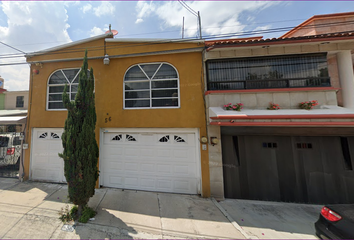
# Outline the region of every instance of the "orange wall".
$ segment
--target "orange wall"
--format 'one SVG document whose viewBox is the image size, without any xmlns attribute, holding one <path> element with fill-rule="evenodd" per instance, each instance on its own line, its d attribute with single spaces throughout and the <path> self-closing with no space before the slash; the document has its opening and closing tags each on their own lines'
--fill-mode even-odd
<svg viewBox="0 0 354 240">
<path fill-rule="evenodd" d="M 193 53 L 181 53 L 123 58 L 110 58 L 110 65 L 104 65 L 102 59 L 88 60 L 89 67 L 93 68 L 95 80 L 96 108 L 97 117 L 96 134 L 97 141 L 99 144 L 99 128 L 198 128 L 200 132 L 200 136 L 206 136 L 205 108 L 203 98 L 203 83 L 202 72 L 203 74 L 201 52 Z M 133 109 L 123 110 L 123 80 L 126 70 L 131 66 L 138 63 L 149 63 L 151 62 L 166 62 L 171 64 L 178 70 L 180 81 L 180 108 L 176 109 Z M 31 135 L 30 129 L 39 127 L 46 128 L 64 127 L 64 123 L 67 115 L 67 111 L 46 111 L 47 83 L 49 77 L 51 73 L 58 69 L 69 68 L 79 68 L 83 61 L 65 61 L 67 62 L 43 63 L 42 68 L 31 65 L 30 100 L 29 116 L 26 141 L 30 145 Z M 201 156 L 203 196 L 210 197 L 209 178 L 208 151 L 200 150 Z M 197 44 L 191 44 L 164 44 L 164 46 L 157 45 L 145 46 L 147 51 L 161 51 L 161 49 L 175 49 L 197 47 L 202 47 Z M 136 47 L 131 47 L 119 48 L 119 44 L 112 43 L 113 48 L 107 48 L 108 55 L 123 54 L 129 54 L 137 51 Z M 25 173 L 27 179 L 29 174 L 30 146 L 29 145 L 25 159 Z M 45 56 L 29 58 L 30 61 L 43 60 Z M 70 57 L 83 57 L 83 52 L 80 52 L 75 55 L 71 54 Z M 107 114 L 111 117 L 112 121 L 106 123 L 105 120 Z M 31 69 L 39 69 L 39 74 L 33 74 Z M 103 38 L 100 42 L 95 43 L 99 45 L 103 45 Z M 92 56 L 89 49 L 88 57 Z M 79 47 L 82 49 L 87 45 Z M 92 43 L 87 46 L 92 47 Z"/>
</svg>

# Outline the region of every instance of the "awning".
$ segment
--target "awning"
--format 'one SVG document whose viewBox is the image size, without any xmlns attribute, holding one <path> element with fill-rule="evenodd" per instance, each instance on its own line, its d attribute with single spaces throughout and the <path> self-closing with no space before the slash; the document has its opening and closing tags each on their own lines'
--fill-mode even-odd
<svg viewBox="0 0 354 240">
<path fill-rule="evenodd" d="M 0 117 L 5 116 L 26 116 L 27 114 L 27 110 L 0 110 Z"/>
<path fill-rule="evenodd" d="M 0 125 L 9 124 L 21 124 L 26 123 L 26 120 L 27 116 L 16 116 L 12 117 L 0 117 Z"/>
</svg>

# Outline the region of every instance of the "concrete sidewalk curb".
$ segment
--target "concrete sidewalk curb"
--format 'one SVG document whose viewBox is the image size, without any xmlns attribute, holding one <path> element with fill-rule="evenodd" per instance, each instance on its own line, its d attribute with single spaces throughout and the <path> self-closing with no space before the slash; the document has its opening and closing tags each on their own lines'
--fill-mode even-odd
<svg viewBox="0 0 354 240">
<path fill-rule="evenodd" d="M 215 199 L 216 198 L 211 198 L 212 201 L 215 205 L 224 215 L 237 230 L 241 232 L 242 236 L 243 234 L 245 238 L 250 239 L 260 239 L 252 235 L 252 237 L 247 234 L 237 223 L 227 212 Z"/>
</svg>

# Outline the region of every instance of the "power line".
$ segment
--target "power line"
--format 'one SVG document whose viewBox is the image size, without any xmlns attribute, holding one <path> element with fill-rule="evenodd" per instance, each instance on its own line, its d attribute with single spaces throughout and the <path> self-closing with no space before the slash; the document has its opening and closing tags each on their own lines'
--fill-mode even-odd
<svg viewBox="0 0 354 240">
<path fill-rule="evenodd" d="M 195 16 L 197 17 L 197 24 L 198 32 L 196 33 L 199 33 L 199 38 L 202 39 L 202 33 L 201 24 L 201 20 L 199 11 L 197 12 L 187 5 L 184 1 L 185 0 L 178 0 L 179 3 L 186 9 Z"/>
<path fill-rule="evenodd" d="M 184 2 L 182 1 L 184 0 L 178 0 L 179 3 L 186 9 L 195 16 L 197 16 L 197 12 L 191 8 Z"/>
<path fill-rule="evenodd" d="M 176 30 L 172 31 L 155 32 L 147 33 L 121 35 L 118 36 L 136 36 L 143 35 L 158 34 L 162 34 L 170 32 L 180 32 L 180 30 Z M 279 22 L 284 22 L 301 21 L 306 19 L 290 19 L 288 20 L 275 21 L 267 22 L 262 22 L 262 24 L 276 23 Z M 223 26 L 223 28 L 229 28 L 239 26 L 251 26 L 257 24 L 261 24 L 259 23 L 251 23 L 253 24 L 243 25 L 245 24 L 240 24 L 228 26 Z M 50 43 L 55 43 L 64 42 L 62 41 L 57 41 L 53 42 L 34 43 L 30 44 L 21 44 L 17 46 L 31 45 L 34 45 Z M 1 43 L 14 49 L 21 52 L 22 53 L 26 54 L 26 53 L 14 47 L 8 45 L 4 43 L 0 42 Z M 216 28 L 221 28 L 219 27 L 209 27 L 203 28 L 205 27 L 201 28 L 204 30 Z M 192 30 L 198 30 L 198 28 L 187 28 L 189 29 L 185 29 L 185 31 Z M 0 59 L 3 56 L 7 56 L 7 54 L 5 55 L 0 55 Z M 284 29 L 284 31 L 288 30 L 286 26 Z M 350 23 L 354 23 L 351 21 L 347 22 Z M 208 35 L 204 38 L 207 39 Z M 296 28 L 296 26 L 294 27 L 290 27 L 292 28 Z M 301 28 L 306 28 L 306 26 L 305 26 Z M 232 35 L 232 33 L 227 34 L 230 35 Z M 319 26 L 317 25 L 311 25 L 314 26 Z M 330 23 L 333 24 L 337 24 L 335 23 Z M 264 32 L 260 32 L 258 33 L 262 33 Z M 272 29 L 267 29 L 270 30 Z M 216 36 L 218 35 L 213 35 Z M 182 0 L 178 0 L 180 1 Z"/>
<path fill-rule="evenodd" d="M 16 65 L 29 64 L 26 62 L 20 62 L 16 63 L 10 63 L 0 64 L 0 66 L 7 66 Z"/>
<path fill-rule="evenodd" d="M 251 26 L 257 24 L 265 24 L 283 22 L 287 22 L 298 21 L 307 20 L 305 19 L 292 19 L 288 20 L 276 21 L 264 22 L 260 23 L 256 22 L 251 24 L 240 24 L 227 26 L 223 26 L 223 28 L 229 28 L 239 26 Z M 172 31 L 153 32 L 148 32 L 136 34 L 124 34 L 118 36 L 134 36 L 145 35 L 158 34 L 162 34 L 176 32 L 176 33 L 181 31 L 179 30 L 170 30 Z M 65 42 L 65 41 L 55 41 L 51 42 L 34 43 L 30 44 L 18 44 L 17 46 L 35 45 L 52 43 L 56 43 Z M 218 28 L 221 28 L 219 27 L 203 27 L 203 30 Z M 192 30 L 199 30 L 198 26 L 197 28 L 189 28 L 185 29 L 185 31 Z M 17 50 L 19 51 L 23 53 L 21 50 Z M 4 55 L 0 55 L 0 57 L 2 56 Z"/>
<path fill-rule="evenodd" d="M 197 14 L 197 12 L 193 9 L 183 0 L 178 0 L 180 1 L 189 9 L 195 14 Z"/>
<path fill-rule="evenodd" d="M 222 38 L 229 37 L 242 36 L 246 36 L 258 34 L 267 33 L 281 32 L 285 30 L 290 30 L 294 28 L 295 27 L 287 27 L 283 28 L 278 28 L 263 30 L 257 30 L 232 33 L 222 34 L 212 35 L 208 35 L 204 36 L 204 39 L 209 39 Z M 153 42 L 147 43 L 139 43 L 135 44 L 127 43 L 123 43 L 118 46 L 107 47 L 106 49 L 117 49 L 121 48 L 132 47 L 145 46 L 155 44 L 161 44 L 166 43 L 172 41 L 180 41 L 184 42 L 189 41 L 193 41 L 196 39 L 194 38 L 186 38 L 182 40 L 179 38 L 175 39 L 168 39 L 158 40 Z M 90 49 L 94 51 L 98 50 L 102 50 L 104 46 L 102 44 L 101 46 L 89 47 L 73 48 L 70 50 L 62 52 L 54 53 L 52 54 L 58 54 L 76 52 L 80 52 L 81 50 Z M 344 22 L 339 22 L 335 24 L 337 25 L 345 25 L 349 23 L 354 23 L 354 21 L 348 21 Z M 333 24 L 318 24 L 317 26 L 325 27 Z M 313 24 L 312 26 L 308 26 L 310 27 L 313 28 Z M 307 27 L 302 27 L 305 28 Z M 39 53 L 41 52 L 36 52 Z"/>
<path fill-rule="evenodd" d="M 212 35 L 208 35 L 204 36 L 203 40 L 211 39 L 215 39 L 233 37 L 237 37 L 248 36 L 258 34 L 270 33 L 281 32 L 285 30 L 290 30 L 295 28 L 293 27 L 286 27 L 282 28 L 276 28 L 264 30 L 257 30 L 240 32 L 221 34 Z M 118 46 L 114 46 L 106 47 L 107 50 L 111 49 L 115 49 L 131 47 L 138 47 L 152 45 L 168 43 L 172 41 L 179 42 L 195 41 L 195 38 L 185 38 L 182 40 L 179 38 L 175 39 L 165 39 L 147 43 L 138 43 L 134 44 L 130 43 L 122 43 Z M 66 50 L 57 52 L 53 52 L 39 51 L 34 53 L 40 54 L 41 52 L 50 55 L 60 54 L 81 52 L 87 49 L 91 51 L 100 51 L 104 49 L 104 44 L 99 46 L 89 47 L 83 47 L 71 48 L 70 50 Z M 354 23 L 354 21 L 346 21 L 344 22 L 340 22 L 323 24 L 319 24 L 310 26 L 306 26 L 302 27 L 303 29 L 307 28 L 311 28 L 315 26 L 318 27 L 325 27 L 330 25 L 334 25 L 338 26 L 342 25 L 346 25 L 350 23 Z M 7 58 L 7 55 L 0 55 L 0 59 Z M 18 55 L 15 57 L 24 57 L 19 55 Z M 14 63 L 9 63 L 12 64 Z"/>
<path fill-rule="evenodd" d="M 265 22 L 260 23 L 256 22 L 251 24 L 240 24 L 227 26 L 223 26 L 223 28 L 229 28 L 239 26 L 251 26 L 257 24 L 265 24 L 283 22 L 288 22 L 305 20 L 307 19 L 294 19 L 292 20 L 277 21 Z M 119 36 L 136 36 L 143 35 L 158 34 L 162 34 L 172 32 L 180 32 L 180 30 L 171 30 L 171 31 L 153 32 L 148 32 L 150 33 L 144 32 L 146 33 L 130 34 L 119 34 Z M 203 30 L 209 29 L 220 28 L 219 26 L 217 27 L 203 27 Z M 184 30 L 198 30 L 198 28 L 188 28 Z"/>
<path fill-rule="evenodd" d="M 11 46 L 0 41 L 0 43 L 10 48 L 25 54 L 27 53 L 24 52 L 23 51 Z"/>
</svg>

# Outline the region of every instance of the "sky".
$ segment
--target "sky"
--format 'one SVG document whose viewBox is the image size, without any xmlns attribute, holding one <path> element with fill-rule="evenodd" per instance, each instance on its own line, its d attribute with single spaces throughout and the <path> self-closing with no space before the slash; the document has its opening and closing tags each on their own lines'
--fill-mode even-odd
<svg viewBox="0 0 354 240">
<path fill-rule="evenodd" d="M 109 25 L 119 33 L 114 38 L 159 38 L 178 39 L 182 37 L 182 24 L 184 16 L 184 38 L 198 38 L 198 32 L 197 17 L 178 1 L 26 1 L 0 1 L 0 76 L 5 79 L 4 88 L 10 91 L 29 90 L 29 64 L 4 65 L 4 64 L 25 63 L 24 53 L 29 53 L 102 34 L 108 30 Z M 354 1 L 183 1 L 187 6 L 196 12 L 200 11 L 203 38 L 211 39 L 224 34 L 228 37 L 239 37 L 262 36 L 266 38 L 279 37 L 287 31 L 270 31 L 279 28 L 291 29 L 314 15 L 354 11 Z M 252 35 L 243 34 L 250 31 L 259 31 Z"/>
</svg>

